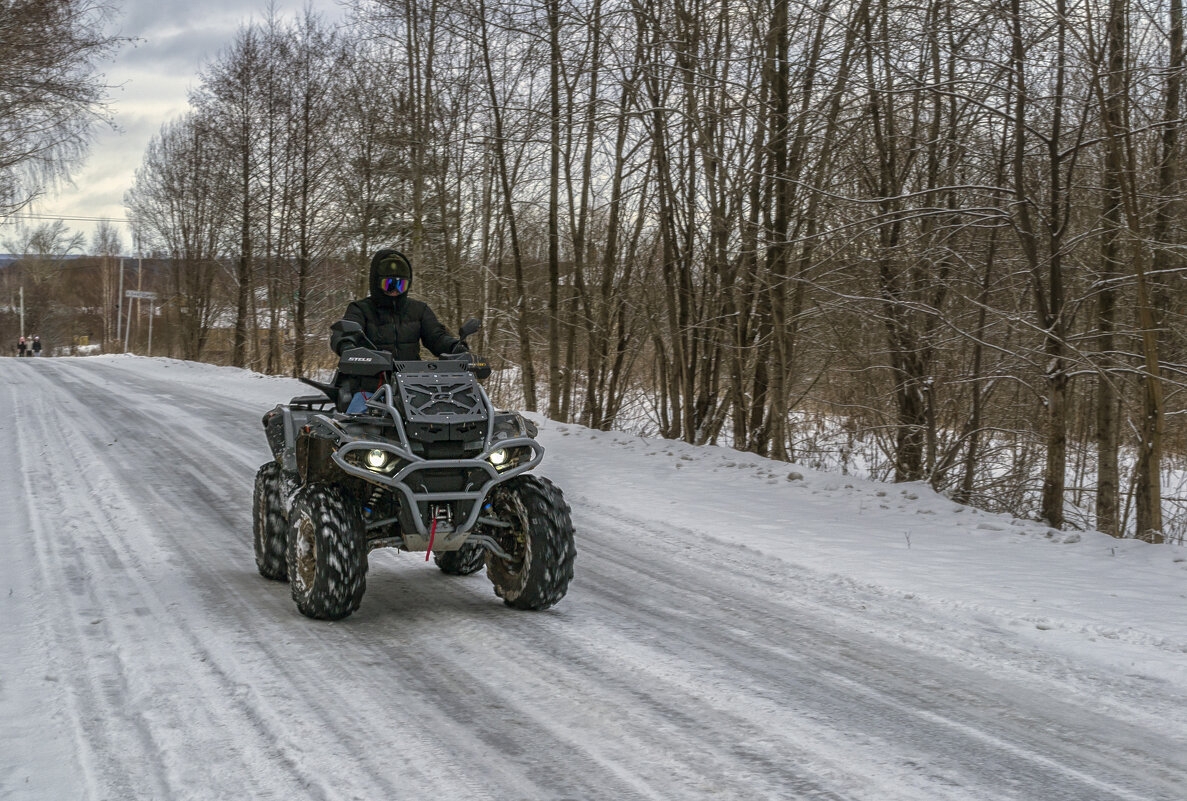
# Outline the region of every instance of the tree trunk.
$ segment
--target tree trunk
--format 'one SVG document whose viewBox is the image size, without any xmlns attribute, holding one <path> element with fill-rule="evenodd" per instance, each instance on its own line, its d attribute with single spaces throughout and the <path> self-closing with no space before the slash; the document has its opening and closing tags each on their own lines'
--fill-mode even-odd
<svg viewBox="0 0 1187 801">
<path fill-rule="evenodd" d="M 1159 198 L 1154 223 L 1153 239 L 1155 244 L 1153 266 L 1155 275 L 1163 275 L 1179 266 L 1182 260 L 1173 249 L 1172 221 L 1178 218 L 1179 140 L 1181 96 L 1183 90 L 1184 36 L 1182 0 L 1170 0 L 1170 20 L 1169 52 L 1159 171 Z M 1160 378 L 1157 372 L 1157 348 L 1153 329 L 1157 322 L 1152 311 L 1143 309 L 1151 300 L 1139 298 L 1146 369 L 1143 379 L 1143 396 L 1137 483 L 1138 500 L 1135 512 L 1137 536 L 1152 542 L 1163 542 L 1161 511 L 1161 481 L 1160 470 L 1164 416 L 1162 406 Z M 1145 283 L 1139 275 L 1139 291 L 1145 296 Z"/>
<path fill-rule="evenodd" d="M 1115 364 L 1115 339 L 1117 292 L 1117 278 L 1121 275 L 1119 245 L 1121 221 L 1120 177 L 1123 161 L 1121 145 L 1116 137 L 1106 135 L 1100 276 L 1100 289 L 1097 295 L 1098 365 L 1095 436 L 1098 472 L 1095 511 L 1097 529 L 1113 536 L 1119 536 L 1119 430 Z M 1106 92 L 1103 113 L 1106 117 L 1106 130 L 1120 131 L 1124 126 L 1125 78 L 1125 0 L 1110 0 L 1106 42 Z"/>
<path fill-rule="evenodd" d="M 519 318 L 518 335 L 522 376 L 522 387 L 525 410 L 533 412 L 537 410 L 536 377 L 531 348 L 530 329 L 530 306 L 525 287 L 523 263 L 513 202 L 510 174 L 506 156 L 502 114 L 495 81 L 489 43 L 485 1 L 480 0 L 478 10 L 481 48 L 494 127 L 494 148 L 502 191 L 504 210 L 511 244 L 516 291 L 518 296 Z"/>
<path fill-rule="evenodd" d="M 550 55 L 550 154 L 548 225 L 549 319 L 549 393 L 548 416 L 555 420 L 560 419 L 561 404 L 562 368 L 560 357 L 560 319 L 559 296 L 560 286 L 559 263 L 559 195 L 560 173 L 560 72 L 561 56 L 559 40 L 560 23 L 559 12 L 559 0 L 546 0 L 549 31 Z"/>
</svg>

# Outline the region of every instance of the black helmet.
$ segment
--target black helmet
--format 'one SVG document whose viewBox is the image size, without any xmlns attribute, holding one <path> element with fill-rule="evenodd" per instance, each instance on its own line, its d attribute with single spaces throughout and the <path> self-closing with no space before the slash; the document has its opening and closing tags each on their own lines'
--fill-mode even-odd
<svg viewBox="0 0 1187 801">
<path fill-rule="evenodd" d="M 412 278 L 412 267 L 407 257 L 395 249 L 381 249 L 374 254 L 371 261 L 370 280 L 370 288 L 372 296 L 378 298 L 397 298 L 408 291 Z"/>
</svg>

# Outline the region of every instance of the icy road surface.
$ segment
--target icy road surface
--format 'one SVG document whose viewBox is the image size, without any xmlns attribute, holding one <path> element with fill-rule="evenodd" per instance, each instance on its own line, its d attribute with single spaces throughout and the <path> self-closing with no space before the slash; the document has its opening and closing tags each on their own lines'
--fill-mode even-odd
<svg viewBox="0 0 1187 801">
<path fill-rule="evenodd" d="M 923 489 L 871 484 L 738 454 L 542 422 L 543 470 L 567 492 L 577 530 L 576 579 L 563 603 L 547 613 L 523 613 L 503 607 L 483 574 L 450 578 L 416 555 L 373 551 L 364 606 L 347 621 L 329 624 L 300 617 L 284 585 L 259 578 L 252 558 L 250 504 L 254 471 L 268 456 L 259 419 L 267 407 L 309 390 L 289 380 L 176 361 L 104 357 L 87 359 L 0 359 L 0 799 L 497 799 L 965 799 L 1182 801 L 1187 795 L 1187 573 L 1183 549 L 1114 542 L 1094 534 L 1050 538 L 1041 526 L 965 510 Z"/>
</svg>

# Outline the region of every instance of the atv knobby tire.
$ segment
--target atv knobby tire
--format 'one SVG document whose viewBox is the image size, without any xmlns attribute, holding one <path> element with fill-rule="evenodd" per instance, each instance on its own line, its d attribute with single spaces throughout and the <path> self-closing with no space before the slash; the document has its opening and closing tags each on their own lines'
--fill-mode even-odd
<svg viewBox="0 0 1187 801">
<path fill-rule="evenodd" d="M 315 619 L 337 620 L 348 616 L 360 606 L 365 590 L 365 578 L 368 566 L 365 527 L 358 504 L 334 485 L 310 484 L 297 491 L 289 517 L 287 565 L 293 600 L 302 614 Z"/>
<path fill-rule="evenodd" d="M 492 531 L 502 547 L 513 558 L 503 559 L 488 551 L 486 558 L 487 573 L 493 583 L 495 592 L 508 605 L 519 609 L 542 610 L 553 606 L 564 596 L 574 573 L 575 545 L 569 506 L 564 502 L 562 491 L 546 479 L 525 475 L 510 480 L 492 491 L 491 498 L 496 518 L 511 524 L 511 529 L 496 529 Z"/>
<path fill-rule="evenodd" d="M 486 551 L 482 546 L 474 544 L 465 544 L 459 550 L 434 553 L 435 562 L 442 572 L 451 575 L 469 575 L 481 569 L 485 563 Z"/>
<path fill-rule="evenodd" d="M 280 464 L 275 461 L 271 461 L 260 467 L 256 475 L 253 502 L 253 535 L 256 564 L 260 574 L 269 580 L 288 581 L 286 561 L 288 518 L 286 501 L 289 488 Z"/>
</svg>

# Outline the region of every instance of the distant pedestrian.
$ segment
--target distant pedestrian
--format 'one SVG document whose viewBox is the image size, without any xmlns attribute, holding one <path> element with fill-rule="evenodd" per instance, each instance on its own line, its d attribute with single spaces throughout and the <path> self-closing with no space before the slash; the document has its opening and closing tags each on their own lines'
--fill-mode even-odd
<svg viewBox="0 0 1187 801">
<path fill-rule="evenodd" d="M 39 336 L 34 336 L 32 346 L 33 356 L 40 356 L 42 349 L 42 344 L 39 339 Z"/>
<path fill-rule="evenodd" d="M 21 336 L 18 342 L 18 357 L 25 357 L 26 355 L 27 345 L 25 337 Z"/>
</svg>

